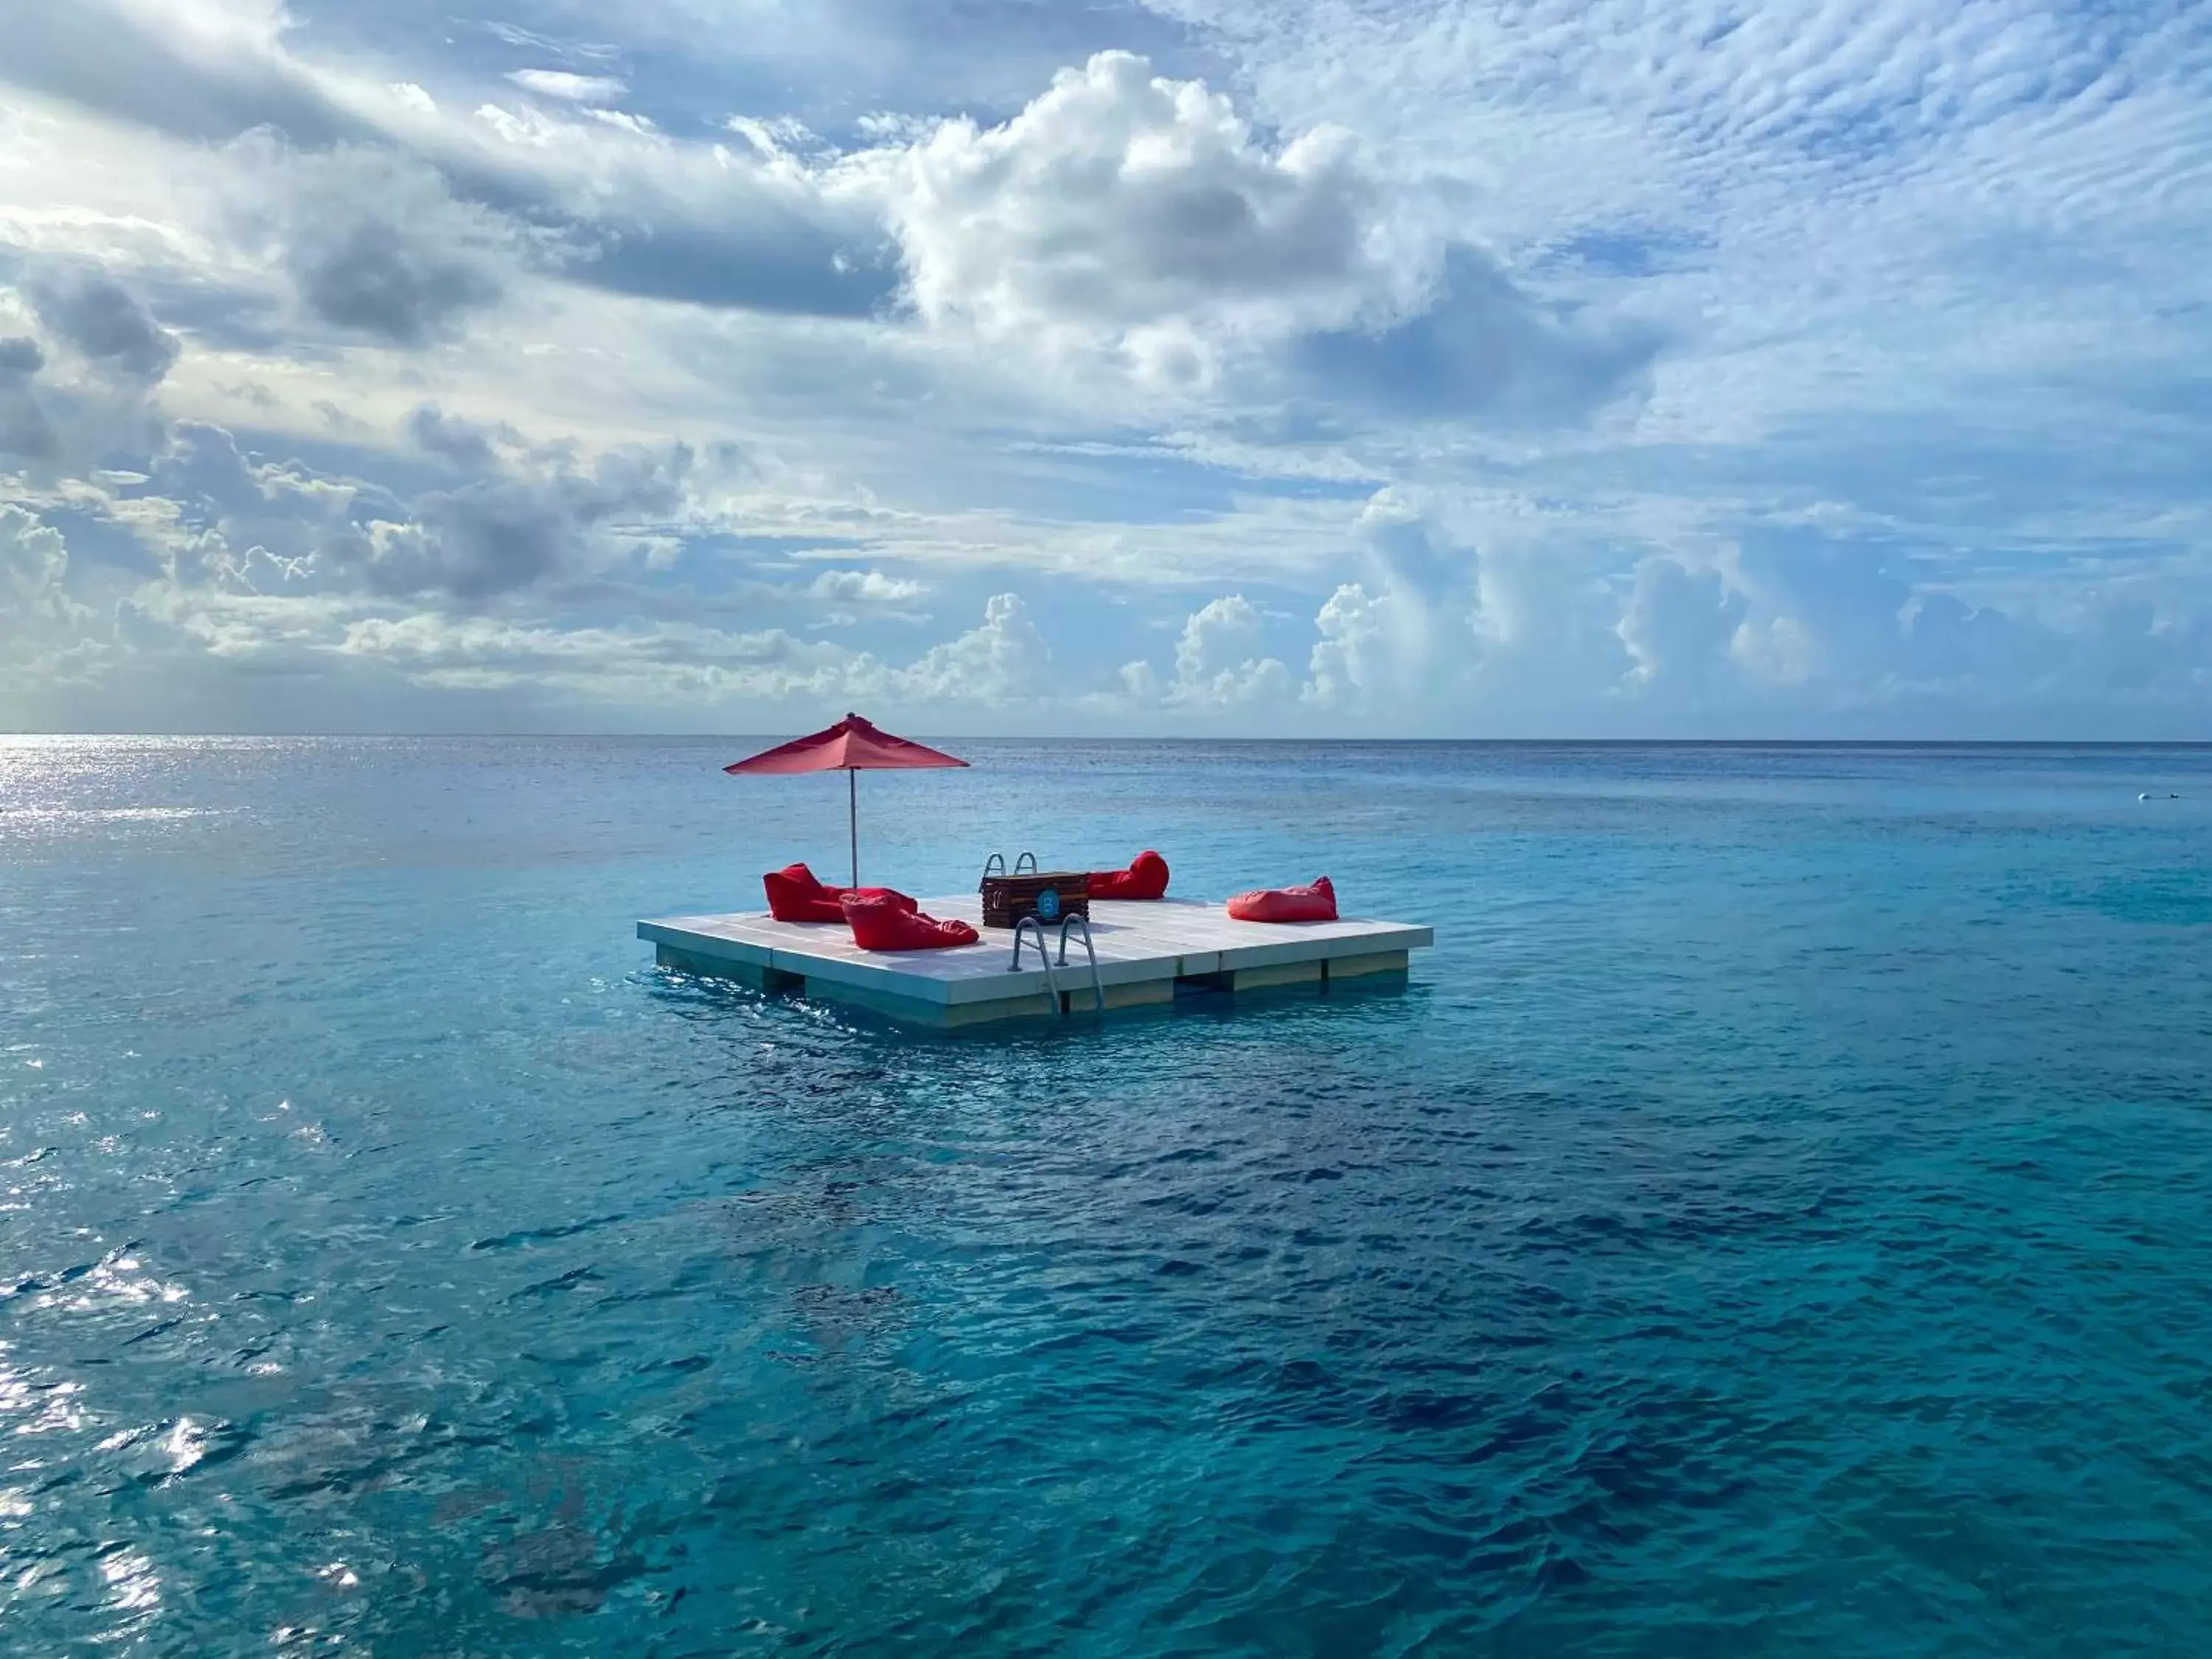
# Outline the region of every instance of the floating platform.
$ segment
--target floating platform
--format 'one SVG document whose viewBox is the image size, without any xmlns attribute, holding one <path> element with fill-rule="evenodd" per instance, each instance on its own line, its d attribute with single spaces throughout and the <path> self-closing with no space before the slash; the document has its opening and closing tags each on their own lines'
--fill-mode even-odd
<svg viewBox="0 0 2212 1659">
<path fill-rule="evenodd" d="M 1434 944 L 1430 927 L 1369 920 L 1263 925 L 1232 921 L 1218 903 L 1170 899 L 1151 902 L 1092 901 L 1089 925 L 1098 962 L 1096 987 L 1078 930 L 1069 938 L 1066 965 L 1058 963 L 1059 929 L 1047 927 L 1054 957 L 1049 975 L 1038 963 L 1032 934 L 1016 970 L 1012 929 L 986 929 L 975 945 L 913 952 L 873 952 L 857 948 L 844 924 L 781 923 L 763 914 L 688 916 L 638 922 L 637 935 L 654 945 L 659 965 L 737 980 L 757 989 L 799 993 L 810 998 L 862 1007 L 903 1022 L 939 1028 L 1093 1012 L 1102 992 L 1107 1010 L 1170 1004 L 1179 994 L 1323 987 L 1333 981 L 1370 982 L 1409 972 L 1410 952 Z M 921 900 L 925 914 L 981 924 L 980 897 L 972 895 Z"/>
</svg>

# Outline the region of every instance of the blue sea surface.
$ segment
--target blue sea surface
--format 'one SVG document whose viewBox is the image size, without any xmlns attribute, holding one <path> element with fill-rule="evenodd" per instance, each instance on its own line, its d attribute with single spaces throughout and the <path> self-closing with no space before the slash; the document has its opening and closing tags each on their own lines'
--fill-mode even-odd
<svg viewBox="0 0 2212 1659">
<path fill-rule="evenodd" d="M 635 918 L 758 906 L 758 872 L 798 857 L 842 871 L 844 780 L 724 778 L 740 740 L 0 738 L 0 1651 L 27 1655 L 2203 1655 L 2212 1626 L 2212 750 L 972 743 L 975 770 L 861 778 L 862 877 L 924 894 L 967 890 L 991 851 L 1085 866 L 1159 848 L 1191 896 L 1331 874 L 1348 911 L 1435 926 L 1407 987 L 942 1037 L 655 969 Z"/>
</svg>

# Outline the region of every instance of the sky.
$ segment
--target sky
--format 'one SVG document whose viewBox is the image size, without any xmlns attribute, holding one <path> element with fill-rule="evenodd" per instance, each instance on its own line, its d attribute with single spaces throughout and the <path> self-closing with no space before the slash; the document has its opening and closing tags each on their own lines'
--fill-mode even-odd
<svg viewBox="0 0 2212 1659">
<path fill-rule="evenodd" d="M 2212 9 L 2199 0 L 0 0 L 0 730 L 793 732 L 853 710 L 931 734 L 2212 738 Z"/>
</svg>

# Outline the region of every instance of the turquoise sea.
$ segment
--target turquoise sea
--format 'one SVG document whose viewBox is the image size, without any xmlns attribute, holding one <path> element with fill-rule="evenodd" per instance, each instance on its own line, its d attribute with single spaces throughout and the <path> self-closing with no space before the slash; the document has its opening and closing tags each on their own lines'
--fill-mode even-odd
<svg viewBox="0 0 2212 1659">
<path fill-rule="evenodd" d="M 1439 939 L 1402 992 L 1276 1000 L 979 1036 L 926 1037 L 653 969 L 635 917 L 757 904 L 757 872 L 795 857 L 842 868 L 843 780 L 724 778 L 747 740 L 0 738 L 0 1650 L 16 1655 L 2203 1655 L 2212 1626 L 2212 750 L 951 743 L 976 769 L 861 779 L 862 876 L 924 894 L 967 890 L 992 850 L 1084 866 L 1162 849 L 1184 895 L 1333 875 L 1349 911 L 1433 923 Z"/>
</svg>

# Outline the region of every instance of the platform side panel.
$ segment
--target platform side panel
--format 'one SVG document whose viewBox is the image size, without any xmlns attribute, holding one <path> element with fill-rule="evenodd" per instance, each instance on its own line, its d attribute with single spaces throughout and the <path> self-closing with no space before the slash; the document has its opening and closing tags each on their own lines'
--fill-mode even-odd
<svg viewBox="0 0 2212 1659">
<path fill-rule="evenodd" d="M 771 967 L 732 958 L 707 957 L 665 944 L 655 945 L 657 967 L 729 981 L 766 994 L 793 993 L 803 988 L 804 979 L 780 972 Z"/>
<path fill-rule="evenodd" d="M 1317 960 L 1276 963 L 1254 967 L 1224 969 L 1210 974 L 1188 976 L 1176 981 L 1185 990 L 1216 993 L 1243 993 L 1285 988 L 1304 988 L 1318 990 L 1325 984 L 1325 964 Z"/>
<path fill-rule="evenodd" d="M 956 1006 L 1045 993 L 1048 985 L 1042 970 L 1027 965 L 1018 973 L 1003 971 L 954 979 L 948 982 L 948 1000 Z M 1173 958 L 1152 958 L 1099 962 L 1099 982 L 1110 992 L 1118 987 L 1137 987 L 1157 981 L 1171 981 L 1175 976 Z M 1066 963 L 1053 963 L 1051 983 L 1062 992 L 1079 992 L 1085 997 L 1091 996 L 1091 977 L 1090 962 L 1077 951 L 1072 951 Z M 1035 963 L 1034 954 L 1024 951 L 1024 963 Z"/>
<path fill-rule="evenodd" d="M 955 1030 L 1010 1021 L 1055 1018 L 1060 1012 L 1052 999 L 1042 993 L 978 1004 L 948 1004 L 887 994 L 842 981 L 808 982 L 807 999 L 831 1006 L 844 1006 L 861 1010 L 902 1024 L 933 1030 Z"/>
<path fill-rule="evenodd" d="M 638 923 L 638 937 L 654 943 L 656 947 L 667 946 L 702 959 L 744 963 L 763 968 L 773 966 L 770 951 L 758 945 L 653 922 Z"/>
<path fill-rule="evenodd" d="M 1107 1008 L 1110 1011 L 1127 1008 L 1171 1005 L 1175 1000 L 1175 980 L 1170 977 L 1159 977 L 1139 981 L 1109 982 L 1104 987 Z M 1062 989 L 1063 1001 L 1071 1012 L 1079 1014 L 1095 1010 L 1096 999 L 1088 984 Z"/>
<path fill-rule="evenodd" d="M 1427 929 L 1390 924 L 1378 924 L 1352 931 L 1310 933 L 1279 938 L 1264 938 L 1221 950 L 1218 964 L 1223 970 L 1266 967 L 1282 963 L 1373 954 L 1389 951 L 1426 947 L 1433 938 Z"/>
<path fill-rule="evenodd" d="M 1331 957 L 1325 963 L 1327 977 L 1330 982 L 1360 978 L 1392 975 L 1404 975 L 1410 971 L 1410 956 L 1408 951 L 1398 950 L 1362 955 Z"/>
<path fill-rule="evenodd" d="M 991 1000 L 1042 993 L 1046 984 L 1042 971 L 978 977 L 930 975 L 904 971 L 892 965 L 816 956 L 799 951 L 778 951 L 775 957 L 775 966 L 830 984 L 945 1006 L 981 998 Z"/>
</svg>

